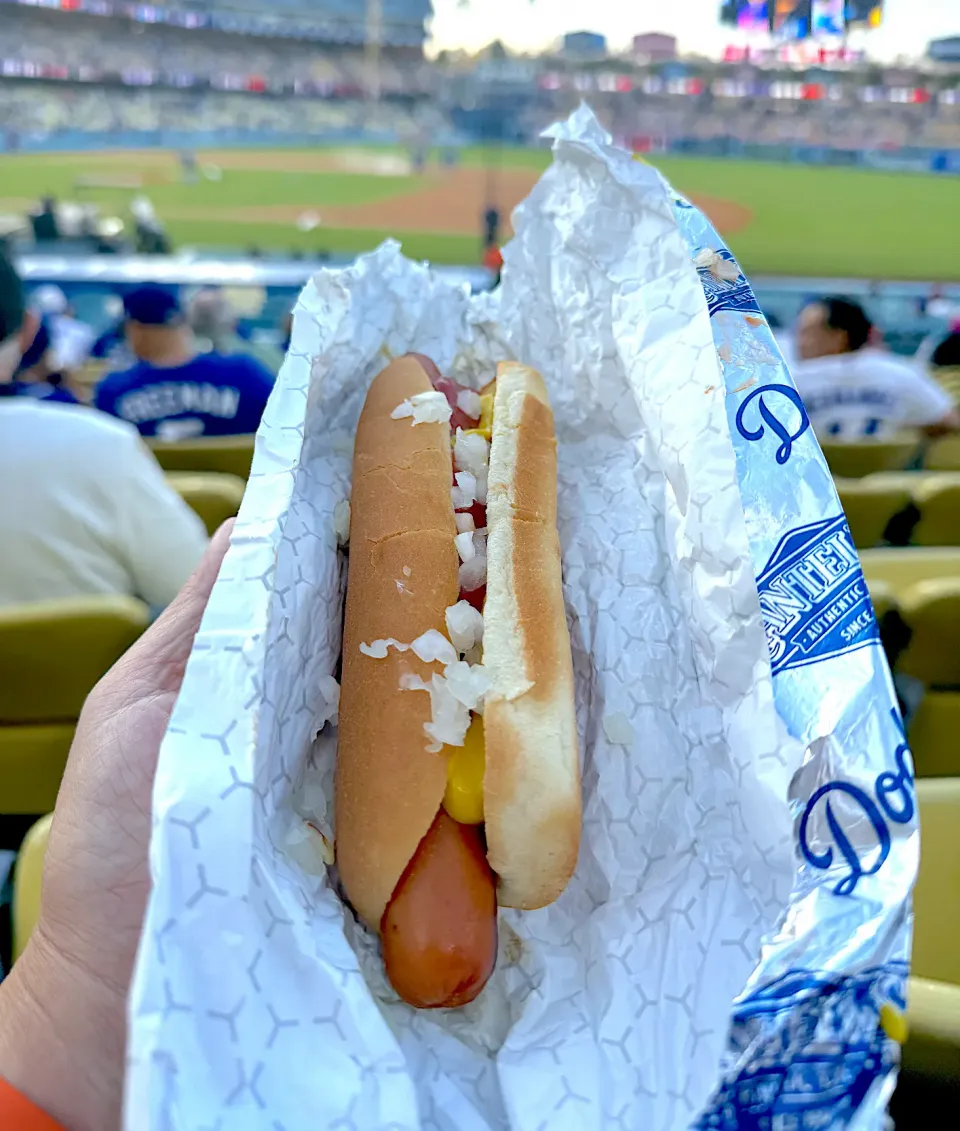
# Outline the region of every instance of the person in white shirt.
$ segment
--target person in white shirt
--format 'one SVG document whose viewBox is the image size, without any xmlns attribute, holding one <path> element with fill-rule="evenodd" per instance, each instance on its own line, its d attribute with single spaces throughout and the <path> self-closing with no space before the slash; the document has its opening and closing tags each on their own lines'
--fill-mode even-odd
<svg viewBox="0 0 960 1131">
<path fill-rule="evenodd" d="M 138 597 L 155 607 L 167 606 L 193 571 L 208 542 L 202 522 L 166 482 L 162 470 L 134 427 L 95 410 L 79 406 L 52 404 L 9 394 L 11 379 L 20 352 L 19 339 L 23 305 L 15 274 L 0 255 L 0 484 L 0 605 L 97 594 L 124 594 Z"/>
<path fill-rule="evenodd" d="M 794 356 L 790 362 L 790 371 L 816 435 L 823 439 L 851 441 L 882 438 L 903 429 L 915 428 L 933 436 L 960 429 L 960 415 L 948 394 L 916 365 L 868 344 L 873 326 L 858 303 L 842 298 L 827 298 L 808 304 L 799 315 L 794 342 Z"/>
<path fill-rule="evenodd" d="M 202 522 L 167 483 L 161 469 L 134 427 L 87 407 L 42 403 L 29 398 L 0 396 L 0 533 L 0 605 L 94 594 L 125 594 L 139 597 L 153 607 L 167 606 L 203 555 L 208 540 Z"/>
</svg>

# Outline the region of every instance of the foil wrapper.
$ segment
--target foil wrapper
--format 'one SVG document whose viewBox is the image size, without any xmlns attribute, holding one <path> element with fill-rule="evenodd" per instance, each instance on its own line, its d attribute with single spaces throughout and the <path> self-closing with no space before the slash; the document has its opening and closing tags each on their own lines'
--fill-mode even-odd
<svg viewBox="0 0 960 1131">
<path fill-rule="evenodd" d="M 319 272 L 297 305 L 291 347 L 260 428 L 249 486 L 161 751 L 154 796 L 151 893 L 131 995 L 126 1131 L 368 1131 L 459 1131 L 879 1126 L 899 1059 L 881 1019 L 903 1009 L 918 842 L 911 765 L 870 603 L 844 516 L 808 421 L 746 278 L 705 217 L 649 167 L 616 147 L 584 107 L 552 132 L 555 160 L 518 212 L 499 291 L 471 298 L 387 244 L 346 270 Z M 501 912 L 498 969 L 478 1001 L 460 1011 L 416 1012 L 397 1000 L 384 978 L 375 939 L 358 926 L 330 883 L 338 662 L 346 568 L 336 533 L 350 489 L 353 433 L 369 383 L 392 355 L 421 351 L 464 384 L 482 387 L 498 359 L 519 358 L 544 373 L 555 410 L 559 464 L 559 521 L 583 763 L 584 833 L 577 873 L 557 903 L 536 913 Z"/>
</svg>

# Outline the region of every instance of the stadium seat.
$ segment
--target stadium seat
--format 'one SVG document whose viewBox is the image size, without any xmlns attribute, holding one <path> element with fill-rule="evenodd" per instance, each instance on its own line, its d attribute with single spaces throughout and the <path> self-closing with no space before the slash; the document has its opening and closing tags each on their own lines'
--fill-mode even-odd
<svg viewBox="0 0 960 1131">
<path fill-rule="evenodd" d="M 955 576 L 918 581 L 899 595 L 898 602 L 902 617 L 911 630 L 910 643 L 899 658 L 898 671 L 919 680 L 929 688 L 960 688 L 960 577 Z"/>
<path fill-rule="evenodd" d="M 12 951 L 14 962 L 20 957 L 36 925 L 40 907 L 43 868 L 53 813 L 39 819 L 30 829 L 20 847 L 14 871 L 12 909 Z"/>
<path fill-rule="evenodd" d="M 215 472 L 238 476 L 245 481 L 249 475 L 253 455 L 255 436 L 251 435 L 200 438 L 174 442 L 150 441 L 150 446 L 162 468 L 167 471 Z"/>
<path fill-rule="evenodd" d="M 236 515 L 244 494 L 245 482 L 238 476 L 224 473 L 206 472 L 174 472 L 167 474 L 167 480 L 174 489 L 205 523 L 208 533 L 212 534 L 225 520 Z"/>
<path fill-rule="evenodd" d="M 885 582 L 892 587 L 893 593 L 899 599 L 914 583 L 930 579 L 947 578 L 960 578 L 960 548 L 879 548 L 860 551 L 861 563 L 868 585 L 872 589 L 875 582 Z"/>
<path fill-rule="evenodd" d="M 877 472 L 904 469 L 919 453 L 919 441 L 916 437 L 905 436 L 887 441 L 854 443 L 832 443 L 821 440 L 821 448 L 833 475 L 845 478 L 859 478 Z"/>
<path fill-rule="evenodd" d="M 73 733 L 82 706 L 91 688 L 143 631 L 149 622 L 149 610 L 141 601 L 119 596 L 98 596 L 0 608 L 0 814 L 39 814 L 53 808 Z"/>
<path fill-rule="evenodd" d="M 905 1071 L 960 1085 L 960 947 L 956 946 L 960 923 L 960 854 L 957 850 L 957 831 L 960 826 L 960 777 L 915 782 L 921 825 L 920 868 L 914 895 L 915 916 L 911 976 L 908 994 L 909 1036 L 902 1053 Z"/>
<path fill-rule="evenodd" d="M 911 537 L 912 544 L 920 546 L 960 546 L 960 473 L 943 473 L 920 475 L 912 492 L 913 500 L 919 512 L 919 518 Z"/>
<path fill-rule="evenodd" d="M 960 471 L 960 436 L 945 436 L 930 443 L 925 452 L 923 464 L 927 470 L 949 471 Z"/>
<path fill-rule="evenodd" d="M 872 580 L 867 578 L 867 586 L 877 620 L 881 622 L 885 615 L 898 607 L 894 589 L 888 582 L 876 579 Z"/>
<path fill-rule="evenodd" d="M 926 778 L 950 776 L 960 776 L 960 691 L 926 691 L 910 723 L 908 735 L 918 777 Z"/>
<path fill-rule="evenodd" d="M 835 483 L 856 547 L 864 549 L 873 547 L 880 543 L 891 519 L 911 504 L 911 492 L 908 485 L 885 482 L 883 474 L 856 479 L 836 478 Z"/>
</svg>

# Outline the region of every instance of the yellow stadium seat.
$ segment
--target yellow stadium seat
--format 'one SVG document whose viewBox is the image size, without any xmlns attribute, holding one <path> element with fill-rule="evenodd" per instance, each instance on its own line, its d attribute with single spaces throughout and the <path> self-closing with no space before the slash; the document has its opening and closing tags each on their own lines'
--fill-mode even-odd
<svg viewBox="0 0 960 1131">
<path fill-rule="evenodd" d="M 960 695 L 959 691 L 926 691 L 910 724 L 909 739 L 918 777 L 960 776 Z"/>
<path fill-rule="evenodd" d="M 945 436 L 931 442 L 927 448 L 924 457 L 924 467 L 929 470 L 950 471 L 960 471 L 960 436 Z"/>
<path fill-rule="evenodd" d="M 0 607 L 0 724 L 50 722 L 76 719 L 90 689 L 145 629 L 149 622 L 149 610 L 143 602 L 126 596 L 104 595 Z"/>
<path fill-rule="evenodd" d="M 918 679 L 928 687 L 960 687 L 960 576 L 917 581 L 899 596 L 900 613 L 911 631 L 910 643 L 898 660 L 897 671 Z"/>
<path fill-rule="evenodd" d="M 204 522 L 210 535 L 227 519 L 237 514 L 245 489 L 245 481 L 236 475 L 212 472 L 170 472 L 166 477 L 169 483 Z"/>
<path fill-rule="evenodd" d="M 88 693 L 111 666 L 141 634 L 149 622 L 149 611 L 142 602 L 122 596 L 97 596 L 0 608 L 0 815 L 42 813 L 53 807 L 76 722 Z"/>
<path fill-rule="evenodd" d="M 917 546 L 960 546 L 960 473 L 945 472 L 922 475 L 912 489 L 913 500 L 920 513 L 920 517 L 912 533 L 911 540 Z"/>
<path fill-rule="evenodd" d="M 890 548 L 868 549 L 860 552 L 861 564 L 869 587 L 879 580 L 889 584 L 898 598 L 912 585 L 922 580 L 944 578 L 960 578 L 960 548 L 925 548 Z"/>
<path fill-rule="evenodd" d="M 30 829 L 20 847 L 14 871 L 12 910 L 13 956 L 14 962 L 20 957 L 36 925 L 40 907 L 43 867 L 53 815 L 48 814 L 35 823 Z"/>
<path fill-rule="evenodd" d="M 856 479 L 836 478 L 835 483 L 855 544 L 859 548 L 869 548 L 875 546 L 882 540 L 883 534 L 891 518 L 911 504 L 911 490 L 906 484 L 887 484 L 883 474 Z"/>
<path fill-rule="evenodd" d="M 920 450 L 920 443 L 917 437 L 904 435 L 887 441 L 846 443 L 832 443 L 821 439 L 821 448 L 832 473 L 837 477 L 858 478 L 877 472 L 902 469 L 907 466 Z"/>
<path fill-rule="evenodd" d="M 915 916 L 911 979 L 908 994 L 909 1037 L 904 1048 L 903 1063 L 906 1071 L 960 1083 L 960 947 L 956 944 L 960 930 L 960 853 L 957 846 L 960 827 L 960 777 L 915 782 L 921 826 L 920 868 L 914 895 Z"/>
<path fill-rule="evenodd" d="M 892 586 L 887 582 L 880 580 L 874 580 L 866 579 L 869 593 L 877 620 L 881 621 L 886 614 L 897 607 L 896 595 Z"/>
<path fill-rule="evenodd" d="M 238 476 L 245 481 L 249 475 L 254 449 L 255 435 L 248 435 L 200 438 L 171 442 L 152 440 L 148 442 L 162 468 L 167 471 L 192 471 L 219 472 Z"/>
</svg>

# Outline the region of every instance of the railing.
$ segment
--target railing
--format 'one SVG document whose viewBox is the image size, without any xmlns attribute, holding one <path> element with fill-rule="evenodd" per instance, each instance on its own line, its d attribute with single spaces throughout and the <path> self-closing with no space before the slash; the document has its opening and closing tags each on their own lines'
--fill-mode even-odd
<svg viewBox="0 0 960 1131">
<path fill-rule="evenodd" d="M 25 254 L 18 259 L 18 268 L 30 289 L 45 283 L 57 283 L 74 300 L 81 298 L 86 312 L 94 295 L 103 299 L 104 312 L 109 309 L 108 296 L 120 295 L 139 282 L 155 282 L 187 288 L 214 285 L 260 288 L 265 294 L 264 322 L 274 322 L 277 309 L 290 306 L 308 277 L 323 266 L 344 266 L 352 257 L 336 256 L 324 261 L 273 259 L 251 261 L 238 255 L 197 255 L 164 257 Z M 883 281 L 855 278 L 770 277 L 757 275 L 751 280 L 762 309 L 783 326 L 789 326 L 806 301 L 829 294 L 843 294 L 857 299 L 883 330 L 892 349 L 905 354 L 913 353 L 925 335 L 943 333 L 948 328 L 944 317 L 927 309 L 932 299 L 940 299 L 954 308 L 960 306 L 960 283 L 942 284 L 929 282 Z M 436 267 L 437 271 L 451 281 L 469 286 L 474 292 L 489 288 L 493 277 L 482 267 Z"/>
</svg>

